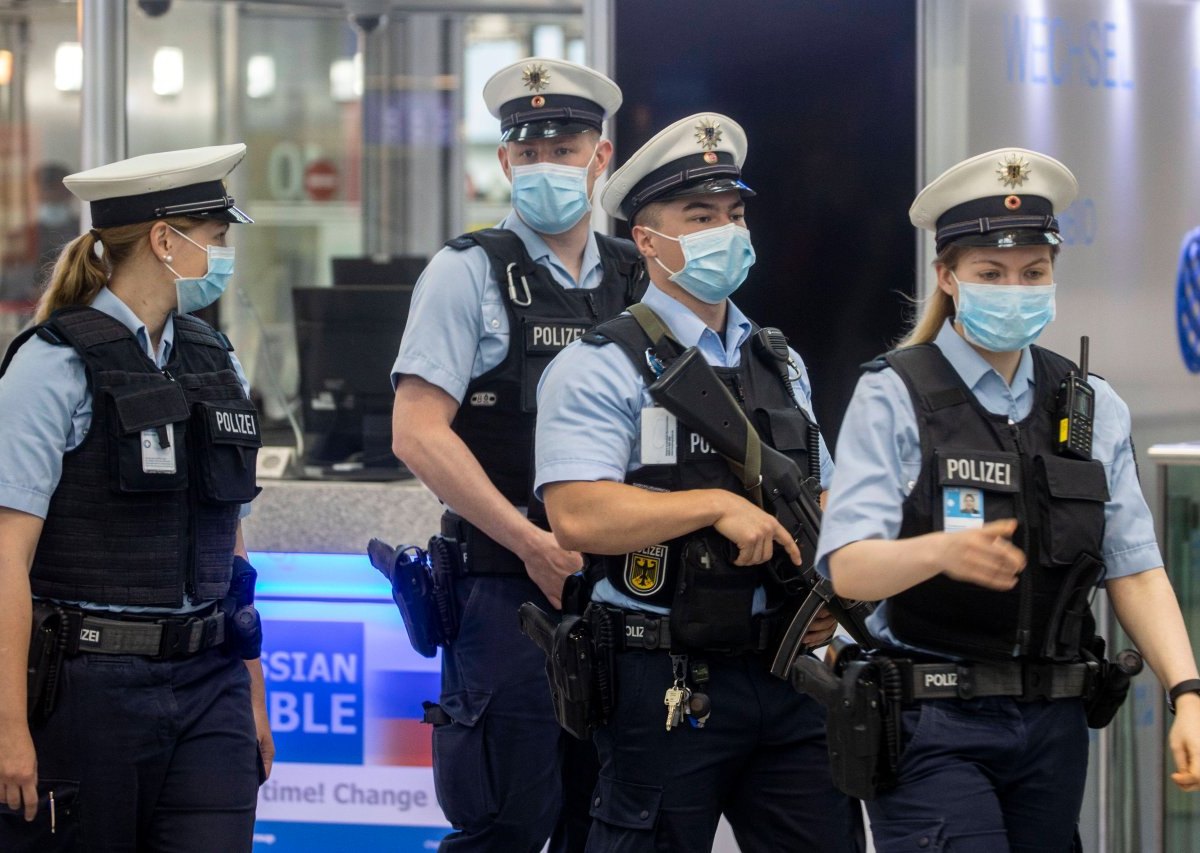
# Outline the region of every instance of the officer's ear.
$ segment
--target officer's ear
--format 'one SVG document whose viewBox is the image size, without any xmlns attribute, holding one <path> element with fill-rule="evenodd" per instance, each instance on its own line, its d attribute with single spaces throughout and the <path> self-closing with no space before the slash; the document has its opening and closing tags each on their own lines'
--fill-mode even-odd
<svg viewBox="0 0 1200 853">
<path fill-rule="evenodd" d="M 951 268 L 942 262 L 936 262 L 935 267 L 938 287 L 955 301 L 957 305 L 957 293 L 958 289 L 956 281 Z"/>
<path fill-rule="evenodd" d="M 604 139 L 600 139 L 594 156 L 595 168 L 594 176 L 598 176 L 604 174 L 611 162 L 613 151 L 613 146 L 610 140 Z"/>
<path fill-rule="evenodd" d="M 653 236 L 649 230 L 644 225 L 636 224 L 631 228 L 631 236 L 639 253 L 645 258 L 651 258 L 657 256 L 657 250 L 654 249 L 651 241 Z"/>
<path fill-rule="evenodd" d="M 172 255 L 172 241 L 173 233 L 167 223 L 160 221 L 156 221 L 151 225 L 148 235 L 148 241 L 151 251 L 158 260 L 162 261 Z"/>
<path fill-rule="evenodd" d="M 507 143 L 501 143 L 498 147 L 497 154 L 501 167 L 506 178 L 511 184 L 512 180 L 511 165 L 509 159 L 509 155 Z"/>
</svg>

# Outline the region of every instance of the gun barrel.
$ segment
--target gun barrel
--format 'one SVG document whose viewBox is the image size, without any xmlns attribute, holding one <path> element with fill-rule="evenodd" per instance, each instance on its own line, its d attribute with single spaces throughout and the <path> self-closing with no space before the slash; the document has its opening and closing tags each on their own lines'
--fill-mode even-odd
<svg viewBox="0 0 1200 853">
<path fill-rule="evenodd" d="M 393 579 L 396 551 L 386 543 L 373 537 L 368 543 L 367 552 L 371 565 L 387 578 L 390 583 Z"/>
<path fill-rule="evenodd" d="M 534 642 L 548 657 L 553 655 L 553 636 L 556 626 L 553 620 L 543 611 L 531 602 L 525 602 L 518 609 L 519 624 L 521 632 Z"/>
</svg>

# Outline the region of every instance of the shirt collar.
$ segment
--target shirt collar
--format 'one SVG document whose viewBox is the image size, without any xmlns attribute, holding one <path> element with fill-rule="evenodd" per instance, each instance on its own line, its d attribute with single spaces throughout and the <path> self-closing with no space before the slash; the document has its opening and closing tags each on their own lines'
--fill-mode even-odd
<svg viewBox="0 0 1200 853">
<path fill-rule="evenodd" d="M 641 301 L 653 310 L 675 335 L 681 345 L 685 347 L 698 346 L 705 333 L 717 337 L 696 314 L 683 304 L 650 283 Z M 750 335 L 752 326 L 749 320 L 731 300 L 727 300 L 727 312 L 724 347 L 728 355 L 738 350 Z"/>
<path fill-rule="evenodd" d="M 567 279 L 571 278 L 570 274 L 539 233 L 528 226 L 514 210 L 510 212 L 498 227 L 514 232 L 522 241 L 532 260 L 536 263 L 547 262 L 558 268 Z M 589 229 L 580 272 L 579 284 L 587 277 L 588 273 L 601 265 L 595 232 Z"/>
<path fill-rule="evenodd" d="M 119 321 L 131 331 L 145 352 L 161 367 L 169 361 L 173 344 L 174 320 L 174 311 L 168 316 L 162 332 L 159 357 L 152 351 L 149 335 L 145 325 L 129 306 L 106 286 L 97 293 L 90 306 Z"/>
<path fill-rule="evenodd" d="M 948 318 L 944 323 L 934 342 L 967 386 L 973 390 L 990 374 L 995 376 L 1003 383 L 1003 378 L 953 327 L 953 318 Z M 1022 349 L 1019 363 L 1010 386 L 1014 395 L 1018 395 L 1033 384 L 1032 356 L 1028 346 Z"/>
</svg>

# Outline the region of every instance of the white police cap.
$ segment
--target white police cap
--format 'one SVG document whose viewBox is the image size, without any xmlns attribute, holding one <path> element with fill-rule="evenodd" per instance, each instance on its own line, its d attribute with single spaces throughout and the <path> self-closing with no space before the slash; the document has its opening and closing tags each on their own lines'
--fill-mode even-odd
<svg viewBox="0 0 1200 853">
<path fill-rule="evenodd" d="M 741 181 L 741 170 L 747 151 L 746 134 L 740 125 L 728 117 L 717 113 L 699 113 L 675 122 L 657 134 L 636 151 L 607 182 L 601 196 L 601 205 L 613 217 L 629 220 L 646 204 L 685 196 L 738 190 L 746 197 L 756 194 Z"/>
<path fill-rule="evenodd" d="M 1056 214 L 1068 208 L 1078 194 L 1078 182 L 1067 167 L 1053 158 L 1034 151 L 1014 147 L 994 150 L 963 161 L 945 171 L 922 190 L 909 210 L 910 219 L 915 226 L 935 233 L 938 253 L 949 244 L 1005 247 L 1034 244 L 1056 245 L 1061 242 Z"/>
<path fill-rule="evenodd" d="M 64 185 L 76 196 L 90 205 L 93 226 L 99 228 L 146 222 L 165 217 L 180 216 L 217 219 L 234 223 L 249 223 L 254 221 L 234 205 L 234 199 L 227 194 L 223 180 L 245 156 L 246 144 L 237 143 L 141 155 L 70 175 L 63 179 Z"/>
<path fill-rule="evenodd" d="M 497 71 L 484 86 L 483 97 L 491 114 L 501 120 L 502 141 L 552 137 L 592 130 L 600 131 L 605 118 L 614 114 L 621 104 L 623 97 L 620 88 L 609 78 L 587 67 L 567 61 L 531 56 Z"/>
</svg>

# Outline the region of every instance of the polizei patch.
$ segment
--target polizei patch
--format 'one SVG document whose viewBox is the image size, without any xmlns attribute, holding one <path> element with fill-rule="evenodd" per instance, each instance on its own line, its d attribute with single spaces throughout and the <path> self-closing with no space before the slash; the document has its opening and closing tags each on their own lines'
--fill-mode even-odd
<svg viewBox="0 0 1200 853">
<path fill-rule="evenodd" d="M 1020 492 L 1020 471 L 1019 460 L 1017 454 L 939 451 L 938 456 L 939 483 L 943 486 L 964 486 L 996 492 Z"/>
<path fill-rule="evenodd" d="M 662 588 L 666 573 L 665 568 L 668 549 L 663 545 L 652 545 L 627 554 L 624 575 L 625 584 L 630 593 L 641 596 L 650 596 Z"/>
<path fill-rule="evenodd" d="M 215 441 L 234 442 L 249 442 L 256 446 L 261 443 L 260 438 L 258 418 L 256 412 L 238 408 L 224 407 L 219 404 L 210 404 L 207 411 L 210 434 Z"/>
<path fill-rule="evenodd" d="M 587 326 L 560 323 L 529 321 L 525 326 L 525 348 L 527 353 L 555 353 L 581 337 L 589 330 Z"/>
</svg>

